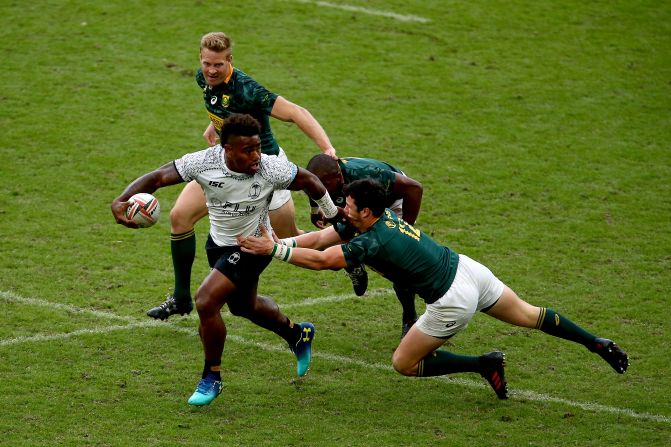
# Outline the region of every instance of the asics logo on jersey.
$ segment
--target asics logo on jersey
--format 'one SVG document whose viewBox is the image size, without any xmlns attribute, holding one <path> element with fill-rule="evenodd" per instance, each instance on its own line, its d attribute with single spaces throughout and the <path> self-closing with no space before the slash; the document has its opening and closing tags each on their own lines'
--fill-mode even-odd
<svg viewBox="0 0 671 447">
<path fill-rule="evenodd" d="M 449 328 L 455 325 L 457 323 L 453 321 L 451 322 L 446 323 L 445 327 L 448 328 Z"/>
<path fill-rule="evenodd" d="M 212 105 L 216 104 L 217 100 L 217 97 L 212 97 L 210 100 L 211 105 Z"/>
</svg>

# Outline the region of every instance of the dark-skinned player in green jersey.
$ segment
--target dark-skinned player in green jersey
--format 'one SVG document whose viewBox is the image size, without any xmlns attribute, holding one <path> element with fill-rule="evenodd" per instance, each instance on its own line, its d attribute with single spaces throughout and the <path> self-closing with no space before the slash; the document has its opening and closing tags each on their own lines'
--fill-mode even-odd
<svg viewBox="0 0 671 447">
<path fill-rule="evenodd" d="M 393 355 L 392 363 L 396 371 L 407 376 L 427 377 L 463 372 L 474 372 L 483 376 L 501 399 L 508 398 L 508 389 L 504 371 L 505 356 L 500 350 L 477 356 L 462 355 L 439 349 L 448 339 L 466 327 L 476 311 L 480 311 L 500 320 L 517 326 L 538 329 L 551 335 L 581 344 L 604 359 L 618 373 L 623 374 L 629 365 L 627 354 L 611 340 L 595 336 L 552 309 L 533 306 L 519 298 L 515 292 L 504 284 L 485 266 L 436 242 L 423 232 L 405 222 L 384 206 L 384 189 L 375 181 L 368 179 L 353 182 L 345 187 L 346 201 L 345 212 L 352 229 L 340 223 L 317 232 L 308 233 L 295 238 L 296 248 L 273 241 L 265 230 L 262 237 L 237 237 L 243 251 L 260 255 L 270 255 L 295 265 L 314 270 L 330 269 L 337 270 L 353 264 L 366 263 L 388 279 L 413 288 L 426 303 L 426 310 L 397 347 Z"/>
<path fill-rule="evenodd" d="M 323 128 L 308 110 L 268 90 L 249 76 L 232 65 L 232 41 L 224 32 L 213 32 L 203 35 L 200 44 L 200 67 L 196 75 L 196 81 L 203 93 L 203 98 L 210 120 L 203 136 L 210 146 L 216 145 L 219 132 L 225 119 L 234 113 L 250 114 L 261 123 L 262 129 L 260 136 L 262 152 L 267 155 L 276 155 L 286 159 L 286 155 L 276 141 L 270 126 L 270 117 L 286 122 L 292 122 L 315 143 L 324 154 L 335 157 L 336 152 Z M 171 231 L 171 250 L 174 273 L 174 290 L 162 304 L 151 309 L 146 314 L 152 318 L 165 320 L 174 314 L 189 314 L 193 308 L 191 293 L 191 272 L 196 250 L 195 224 L 208 213 L 202 187 L 193 180 L 184 187 L 170 213 Z M 301 232 L 296 226 L 294 205 L 289 190 L 278 190 L 273 194 L 269 210 L 270 219 L 274 230 L 279 237 L 295 236 Z"/>
<path fill-rule="evenodd" d="M 395 212 L 397 216 L 413 226 L 418 216 L 421 205 L 423 190 L 421 183 L 407 176 L 398 168 L 390 164 L 375 159 L 352 157 L 346 157 L 335 159 L 324 154 L 317 154 L 308 162 L 307 170 L 318 176 L 327 189 L 331 198 L 336 205 L 341 207 L 345 206 L 344 186 L 354 181 L 369 178 L 376 180 L 385 189 L 385 206 Z M 417 319 L 417 314 L 415 306 L 415 292 L 411 289 L 406 288 L 394 283 L 393 286 L 397 297 L 402 306 L 402 319 L 401 338 L 405 336 Z M 356 296 L 364 295 L 368 282 L 368 278 L 364 265 L 345 268 L 352 281 Z M 311 200 L 311 221 L 320 229 L 326 228 L 324 217 L 316 203 Z"/>
</svg>

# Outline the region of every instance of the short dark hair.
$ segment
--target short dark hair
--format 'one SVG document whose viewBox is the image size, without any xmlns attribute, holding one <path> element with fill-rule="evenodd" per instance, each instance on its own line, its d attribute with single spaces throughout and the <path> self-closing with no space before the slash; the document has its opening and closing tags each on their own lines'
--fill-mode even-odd
<svg viewBox="0 0 671 447">
<path fill-rule="evenodd" d="M 321 153 L 312 157 L 308 163 L 306 169 L 321 178 L 322 176 L 338 174 L 340 169 L 339 170 L 338 160 L 335 159 L 325 154 Z"/>
<path fill-rule="evenodd" d="M 226 118 L 220 132 L 220 141 L 222 146 L 229 141 L 230 136 L 248 136 L 260 135 L 261 131 L 261 125 L 255 118 L 247 114 L 232 114 Z"/>
<path fill-rule="evenodd" d="M 381 216 L 384 211 L 387 200 L 386 194 L 384 189 L 380 183 L 370 178 L 357 180 L 345 185 L 343 189 L 344 196 L 351 196 L 360 212 L 363 208 L 369 208 L 375 217 Z"/>
</svg>

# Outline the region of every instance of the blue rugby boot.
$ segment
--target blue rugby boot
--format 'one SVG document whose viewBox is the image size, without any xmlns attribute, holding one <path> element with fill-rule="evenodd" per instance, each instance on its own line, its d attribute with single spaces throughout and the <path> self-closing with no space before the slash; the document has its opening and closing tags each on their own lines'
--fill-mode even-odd
<svg viewBox="0 0 671 447">
<path fill-rule="evenodd" d="M 290 347 L 296 356 L 297 360 L 297 375 L 301 377 L 305 376 L 309 369 L 311 362 L 311 353 L 312 343 L 314 339 L 315 332 L 315 328 L 313 324 L 308 322 L 299 323 L 301 330 L 301 334 L 300 338 L 294 347 Z"/>
<path fill-rule="evenodd" d="M 205 378 L 201 379 L 197 385 L 196 390 L 188 400 L 188 404 L 195 406 L 202 406 L 210 404 L 221 392 L 223 385 L 222 381 L 217 379 L 213 374 L 208 374 Z"/>
</svg>

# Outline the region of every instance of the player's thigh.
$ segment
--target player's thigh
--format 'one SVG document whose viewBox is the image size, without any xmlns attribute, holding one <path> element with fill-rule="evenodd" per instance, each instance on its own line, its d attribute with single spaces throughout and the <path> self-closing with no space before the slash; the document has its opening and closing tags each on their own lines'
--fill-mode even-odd
<svg viewBox="0 0 671 447">
<path fill-rule="evenodd" d="M 269 210 L 269 215 L 273 229 L 278 237 L 281 238 L 291 237 L 300 234 L 295 222 L 295 210 L 293 201 L 290 196 L 279 208 Z M 274 196 L 278 193 L 281 191 L 275 191 Z"/>
<path fill-rule="evenodd" d="M 204 193 L 200 185 L 196 181 L 191 181 L 183 189 L 170 213 L 171 229 L 172 233 L 180 233 L 190 231 L 198 220 L 207 215 L 207 208 Z"/>
<path fill-rule="evenodd" d="M 403 339 L 393 354 L 392 363 L 395 369 L 399 372 L 406 375 L 412 375 L 416 374 L 418 363 L 427 356 L 444 344 L 448 340 L 445 338 L 439 338 L 428 335 L 424 333 L 415 326 L 413 326 Z"/>
<path fill-rule="evenodd" d="M 540 313 L 540 308 L 532 305 L 519 298 L 513 290 L 505 285 L 503 291 L 498 301 L 489 309 L 485 313 L 504 322 L 518 326 L 531 328 L 535 327 Z"/>
</svg>

